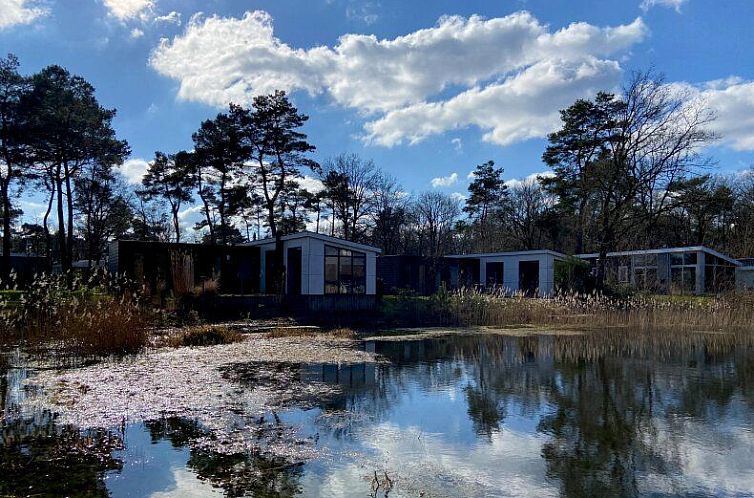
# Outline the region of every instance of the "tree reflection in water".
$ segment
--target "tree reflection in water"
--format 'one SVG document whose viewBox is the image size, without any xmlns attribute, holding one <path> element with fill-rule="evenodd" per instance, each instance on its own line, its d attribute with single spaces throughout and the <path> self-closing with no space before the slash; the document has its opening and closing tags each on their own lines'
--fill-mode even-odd
<svg viewBox="0 0 754 498">
<path fill-rule="evenodd" d="M 391 365 L 377 369 L 376 388 L 346 393 L 339 403 L 338 408 L 368 410 L 374 418 L 367 423 L 390 417 L 391 400 L 399 399 L 406 383 L 422 384 L 428 390 L 454 383 L 462 384 L 469 417 L 481 441 L 505 429 L 505 418 L 514 406 L 519 414 L 534 415 L 540 420 L 536 430 L 547 437 L 540 453 L 545 460 L 548 477 L 559 482 L 562 496 L 635 496 L 653 493 L 648 477 L 662 481 L 666 494 L 696 493 L 684 480 L 684 444 L 694 439 L 685 424 L 691 421 L 709 431 L 709 439 L 704 441 L 706 451 L 724 451 L 729 444 L 724 427 L 726 416 L 740 412 L 735 403 L 744 405 L 744 426 L 751 430 L 754 407 L 754 352 L 750 339 L 704 335 L 678 337 L 658 331 L 649 336 L 620 331 L 581 337 L 538 336 L 520 337 L 459 337 L 403 342 L 377 342 L 375 351 L 391 360 Z"/>
<path fill-rule="evenodd" d="M 195 445 L 196 441 L 208 435 L 196 421 L 179 418 L 178 417 L 145 423 L 153 442 L 166 439 L 176 448 L 190 447 L 190 456 L 186 466 L 195 473 L 199 479 L 209 482 L 212 486 L 222 489 L 226 497 L 252 496 L 262 498 L 283 498 L 296 496 L 302 490 L 299 482 L 302 472 L 300 464 L 292 464 L 283 458 L 271 457 L 254 452 L 228 454 L 207 450 Z"/>
<path fill-rule="evenodd" d="M 48 412 L 42 412 L 29 419 L 0 420 L 0 496 L 65 496 L 104 497 L 109 496 L 103 478 L 104 472 L 119 469 L 123 463 L 111 456 L 113 451 L 122 447 L 121 436 L 108 431 L 93 430 L 81 432 L 78 428 L 56 424 L 54 416 Z"/>
</svg>

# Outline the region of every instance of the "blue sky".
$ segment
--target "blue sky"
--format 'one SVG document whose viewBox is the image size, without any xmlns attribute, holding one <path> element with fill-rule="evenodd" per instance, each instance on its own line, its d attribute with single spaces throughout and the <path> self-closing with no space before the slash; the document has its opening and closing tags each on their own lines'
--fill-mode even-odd
<svg viewBox="0 0 754 498">
<path fill-rule="evenodd" d="M 469 170 L 490 158 L 505 169 L 507 178 L 519 178 L 546 170 L 540 159 L 546 133 L 557 126 L 557 110 L 599 89 L 616 87 L 633 70 L 653 67 L 695 98 L 702 98 L 719 114 L 714 129 L 724 138 L 706 152 L 715 158 L 720 171 L 733 172 L 754 164 L 754 29 L 754 2 L 697 0 L 506 0 L 488 1 L 306 0 L 242 1 L 220 0 L 0 0 L 0 52 L 18 54 L 25 74 L 57 62 L 94 83 L 102 105 L 118 108 L 115 130 L 132 145 L 133 155 L 123 170 L 134 182 L 155 150 L 169 152 L 191 147 L 191 132 L 229 101 L 249 101 L 254 94 L 281 88 L 288 90 L 301 110 L 311 116 L 307 129 L 319 160 L 343 151 L 358 152 L 398 178 L 409 192 L 436 188 L 448 192 L 465 192 Z"/>
</svg>

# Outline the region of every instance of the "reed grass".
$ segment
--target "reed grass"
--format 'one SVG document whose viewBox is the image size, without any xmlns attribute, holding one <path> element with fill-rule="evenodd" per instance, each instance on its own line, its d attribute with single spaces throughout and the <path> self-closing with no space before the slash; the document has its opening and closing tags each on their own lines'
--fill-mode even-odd
<svg viewBox="0 0 754 498">
<path fill-rule="evenodd" d="M 442 291 L 428 298 L 398 298 L 384 309 L 386 319 L 406 324 L 423 325 L 485 326 L 501 326 L 524 325 L 567 327 L 585 329 L 625 328 L 633 330 L 667 329 L 690 332 L 707 331 L 754 331 L 754 294 L 733 294 L 717 297 L 695 298 L 690 297 L 680 298 L 642 295 L 620 298 L 610 297 L 597 293 L 587 294 L 565 293 L 549 298 L 528 298 L 521 295 L 488 294 L 472 290 L 462 289 L 454 292 Z"/>
<path fill-rule="evenodd" d="M 227 326 L 200 325 L 198 326 L 193 326 L 182 329 L 166 338 L 165 344 L 171 347 L 199 347 L 235 343 L 243 340 L 243 334 Z"/>
<path fill-rule="evenodd" d="M 313 326 L 289 326 L 285 327 L 276 327 L 265 335 L 269 338 L 312 337 L 322 337 L 336 339 L 356 339 L 358 335 L 355 330 L 345 327 L 341 327 L 330 329 L 323 329 Z"/>
<path fill-rule="evenodd" d="M 140 351 L 148 342 L 148 332 L 152 322 L 152 313 L 143 303 L 138 292 L 133 292 L 133 285 L 123 278 L 102 273 L 94 273 L 89 278 L 83 279 L 72 274 L 52 275 L 38 275 L 28 287 L 18 292 L 0 294 L 0 332 L 4 338 L 21 340 L 33 348 L 46 350 L 57 355 L 83 358 L 134 353 Z"/>
</svg>

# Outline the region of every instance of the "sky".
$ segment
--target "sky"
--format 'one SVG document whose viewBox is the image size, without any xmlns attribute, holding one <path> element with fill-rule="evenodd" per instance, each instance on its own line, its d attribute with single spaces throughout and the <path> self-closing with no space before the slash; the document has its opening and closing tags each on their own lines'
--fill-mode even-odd
<svg viewBox="0 0 754 498">
<path fill-rule="evenodd" d="M 119 138 L 128 140 L 133 152 L 121 170 L 131 182 L 138 182 L 155 150 L 170 152 L 192 148 L 191 135 L 203 120 L 214 116 L 231 102 L 249 104 L 254 96 L 283 88 L 309 120 L 305 128 L 321 162 L 340 152 L 355 152 L 397 177 L 407 191 L 437 190 L 462 196 L 475 165 L 491 160 L 504 169 L 506 180 L 520 179 L 548 170 L 541 160 L 548 133 L 558 128 L 558 111 L 579 98 L 593 96 L 598 90 L 618 90 L 633 71 L 652 69 L 711 108 L 718 116 L 712 126 L 721 139 L 705 150 L 720 173 L 733 173 L 754 165 L 754 34 L 750 28 L 754 7 L 752 0 L 463 0 L 404 1 L 387 0 L 0 0 L 0 53 L 15 53 L 20 59 L 22 73 L 31 74 L 50 64 L 59 64 L 92 82 L 102 105 L 118 110 L 114 125 Z M 32 218 L 38 203 L 29 193 L 21 205 Z"/>
</svg>

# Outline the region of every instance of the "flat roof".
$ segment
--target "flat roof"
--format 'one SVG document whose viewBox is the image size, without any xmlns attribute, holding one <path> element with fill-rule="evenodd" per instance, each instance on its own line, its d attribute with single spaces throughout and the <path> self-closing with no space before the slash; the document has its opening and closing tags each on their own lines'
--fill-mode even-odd
<svg viewBox="0 0 754 498">
<path fill-rule="evenodd" d="M 737 266 L 742 266 L 741 262 L 719 252 L 704 246 L 690 246 L 686 247 L 660 248 L 651 249 L 611 252 L 607 253 L 608 257 L 650 254 L 675 253 L 690 252 L 704 252 L 725 260 Z M 575 256 L 583 259 L 590 258 L 595 258 L 599 257 L 599 253 L 588 253 L 584 254 L 578 254 Z"/>
<path fill-rule="evenodd" d="M 325 234 L 308 231 L 304 231 L 280 237 L 283 241 L 287 241 L 305 238 L 315 238 L 329 243 L 360 250 L 365 251 L 380 253 L 382 250 L 376 247 L 351 241 L 336 237 L 333 237 Z M 246 246 L 261 246 L 275 243 L 275 238 L 270 237 L 246 243 L 240 245 Z"/>
<path fill-rule="evenodd" d="M 479 253 L 455 255 L 449 255 L 444 257 L 457 259 L 470 258 L 497 257 L 520 256 L 543 254 L 548 254 L 558 258 L 565 259 L 566 255 L 552 250 L 544 249 L 538 249 L 536 250 L 510 251 L 506 252 L 483 253 Z"/>
</svg>

